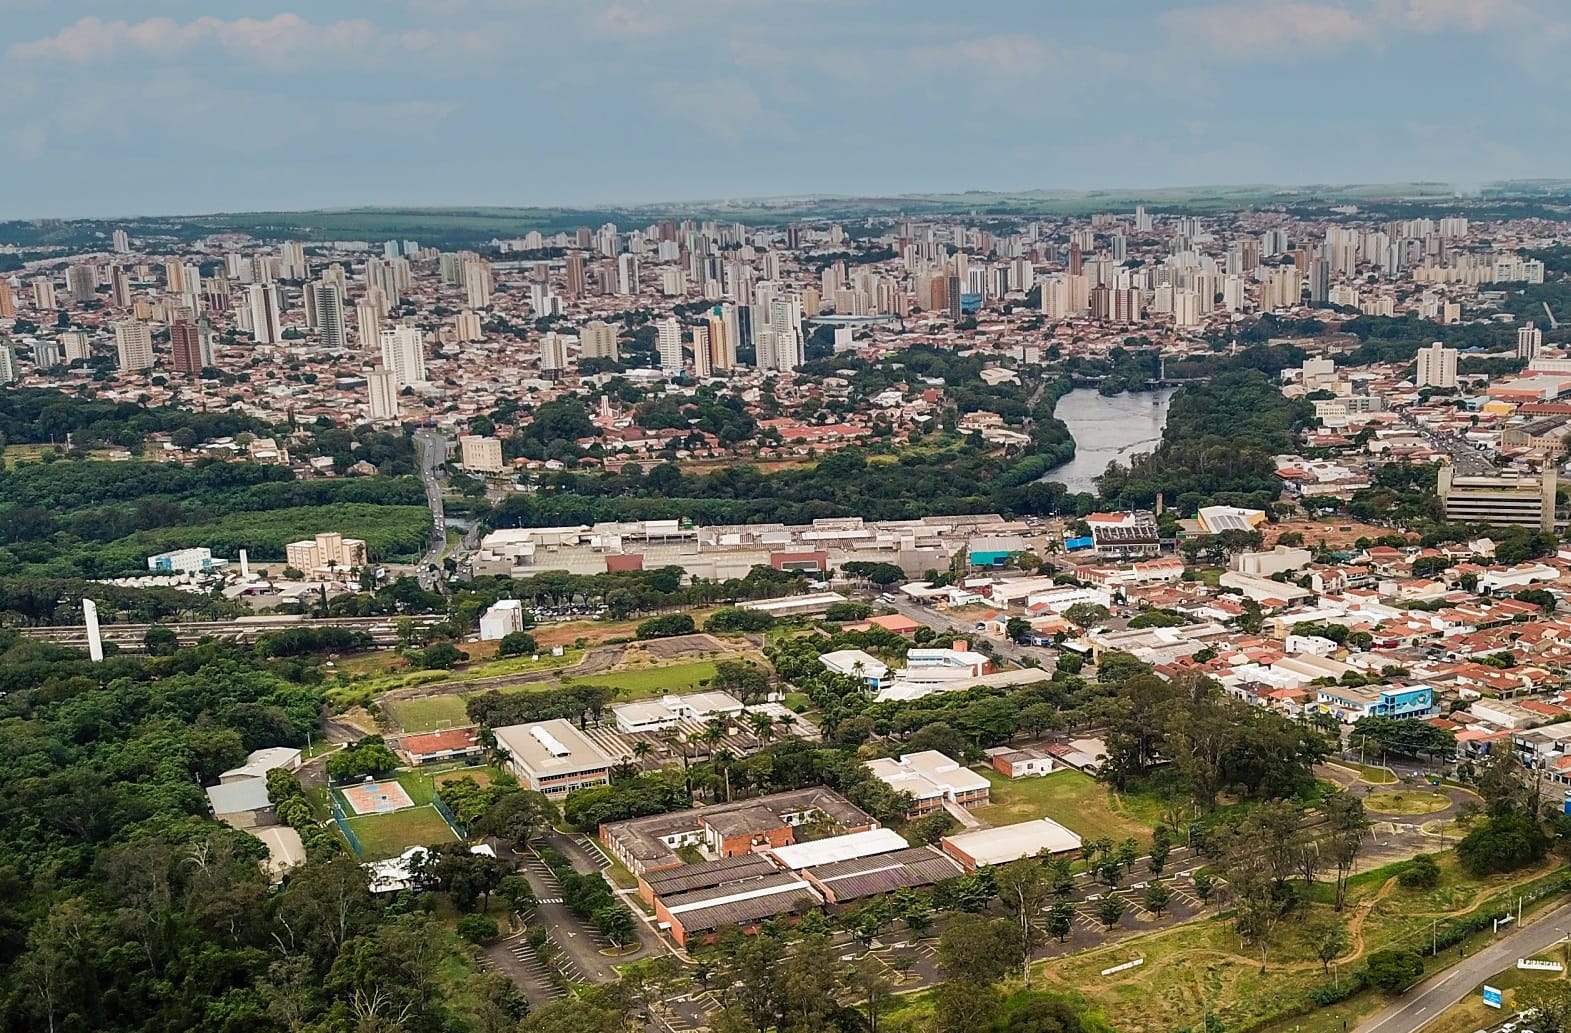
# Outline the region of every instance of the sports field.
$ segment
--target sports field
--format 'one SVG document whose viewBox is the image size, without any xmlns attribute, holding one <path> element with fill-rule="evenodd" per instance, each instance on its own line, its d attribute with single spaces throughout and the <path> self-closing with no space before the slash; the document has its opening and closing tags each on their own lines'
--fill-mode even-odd
<svg viewBox="0 0 1571 1033">
<path fill-rule="evenodd" d="M 352 784 L 341 788 L 340 792 L 346 802 L 356 815 L 383 814 L 413 806 L 414 802 L 399 782 L 395 781 Z"/>
<path fill-rule="evenodd" d="M 381 814 L 367 814 L 347 818 L 346 823 L 360 843 L 364 860 L 376 860 L 400 855 L 411 846 L 426 845 L 457 841 L 457 836 L 438 811 L 432 806 L 427 805 Z"/>
</svg>

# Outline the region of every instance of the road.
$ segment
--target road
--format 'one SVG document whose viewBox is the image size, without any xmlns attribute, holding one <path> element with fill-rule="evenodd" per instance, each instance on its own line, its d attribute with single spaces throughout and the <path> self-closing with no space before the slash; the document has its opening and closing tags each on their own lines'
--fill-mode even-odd
<svg viewBox="0 0 1571 1033">
<path fill-rule="evenodd" d="M 1457 476 L 1483 476 L 1495 474 L 1497 471 L 1487 452 L 1480 451 L 1472 444 L 1456 436 L 1441 436 L 1418 424 L 1404 411 L 1399 411 L 1398 415 L 1409 428 L 1430 443 L 1432 447 L 1448 453 Z"/>
<path fill-rule="evenodd" d="M 958 620 L 930 608 L 896 597 L 896 601 L 883 603 L 902 615 L 932 628 L 944 634 L 964 637 L 974 642 L 987 642 L 997 656 L 1014 661 L 1026 667 L 1026 661 L 1029 657 L 1041 666 L 1054 656 L 1050 651 L 1020 646 L 1012 642 L 983 635 L 977 631 L 974 622 Z"/>
<path fill-rule="evenodd" d="M 440 563 L 445 547 L 446 523 L 443 509 L 441 484 L 439 474 L 442 466 L 447 462 L 451 443 L 437 431 L 430 429 L 420 429 L 413 434 L 420 465 L 420 473 L 433 517 L 432 547 L 420 561 L 419 578 L 422 587 L 430 591 L 440 580 Z"/>
<path fill-rule="evenodd" d="M 1517 959 L 1537 954 L 1565 937 L 1571 926 L 1571 903 L 1567 903 L 1496 940 L 1482 950 L 1407 992 L 1403 997 L 1358 1027 L 1356 1033 L 1413 1033 L 1470 994 L 1483 980 L 1514 964 Z"/>
</svg>

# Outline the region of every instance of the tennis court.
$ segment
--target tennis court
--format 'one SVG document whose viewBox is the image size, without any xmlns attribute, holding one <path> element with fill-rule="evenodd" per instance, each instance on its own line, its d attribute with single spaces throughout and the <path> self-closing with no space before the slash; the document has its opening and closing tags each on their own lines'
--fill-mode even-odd
<svg viewBox="0 0 1571 1033">
<path fill-rule="evenodd" d="M 413 806 L 414 802 L 405 789 L 396 781 L 388 781 L 357 784 L 341 787 L 339 792 L 356 815 L 388 813 Z"/>
</svg>

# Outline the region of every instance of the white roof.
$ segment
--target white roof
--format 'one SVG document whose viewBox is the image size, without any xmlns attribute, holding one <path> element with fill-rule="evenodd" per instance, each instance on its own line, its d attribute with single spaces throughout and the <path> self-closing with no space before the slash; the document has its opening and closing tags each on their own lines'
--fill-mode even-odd
<svg viewBox="0 0 1571 1033">
<path fill-rule="evenodd" d="M 910 844 L 892 829 L 880 827 L 874 829 L 779 847 L 770 851 L 779 863 L 792 870 L 829 864 L 906 848 Z"/>
<path fill-rule="evenodd" d="M 267 771 L 277 768 L 291 768 L 297 764 L 301 755 L 301 749 L 294 747 L 273 747 L 256 750 L 249 754 L 245 764 L 222 773 L 220 779 L 228 779 L 238 776 L 265 776 Z"/>
<path fill-rule="evenodd" d="M 930 798 L 934 796 L 973 792 L 989 788 L 990 783 L 985 777 L 973 771 L 939 751 L 929 750 L 901 756 L 898 760 L 883 758 L 867 761 L 866 765 L 874 775 L 898 791 L 909 791 L 918 799 Z M 923 786 L 930 787 L 924 793 Z"/>
<path fill-rule="evenodd" d="M 978 866 L 998 865 L 1022 858 L 1036 856 L 1045 849 L 1051 855 L 1078 849 L 1083 841 L 1080 836 L 1048 818 L 1041 819 L 945 837 L 946 841 L 974 860 Z"/>
<path fill-rule="evenodd" d="M 851 675 L 856 671 L 857 665 L 861 665 L 861 673 L 863 677 L 881 679 L 888 674 L 889 668 L 885 664 L 861 649 L 842 649 L 820 655 L 820 662 L 827 668 L 837 673 Z"/>
</svg>

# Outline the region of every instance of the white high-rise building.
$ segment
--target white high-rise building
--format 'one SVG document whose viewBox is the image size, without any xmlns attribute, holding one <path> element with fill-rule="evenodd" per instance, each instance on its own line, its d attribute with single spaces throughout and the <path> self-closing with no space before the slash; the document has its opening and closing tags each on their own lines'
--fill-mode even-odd
<svg viewBox="0 0 1571 1033">
<path fill-rule="evenodd" d="M 117 253 L 129 253 L 130 249 L 129 238 L 127 232 L 123 229 L 115 229 L 112 234 L 112 248 Z"/>
<path fill-rule="evenodd" d="M 680 323 L 672 317 L 656 322 L 657 338 L 657 348 L 661 370 L 666 371 L 680 371 L 683 366 L 683 355 Z"/>
<path fill-rule="evenodd" d="M 494 284 L 492 271 L 489 263 L 480 258 L 471 258 L 464 263 L 464 283 L 468 307 L 475 309 L 487 308 L 490 304 Z"/>
<path fill-rule="evenodd" d="M 147 324 L 136 320 L 128 320 L 115 323 L 115 335 L 119 368 L 123 370 L 143 370 L 151 368 L 154 363 L 151 332 Z"/>
<path fill-rule="evenodd" d="M 1443 389 L 1451 389 L 1456 387 L 1458 353 L 1457 349 L 1445 347 L 1441 342 L 1435 342 L 1428 348 L 1419 350 L 1417 354 L 1416 384 L 1420 387 L 1433 387 Z"/>
<path fill-rule="evenodd" d="M 370 420 L 378 422 L 397 419 L 399 414 L 398 395 L 399 386 L 394 372 L 378 365 L 367 377 L 368 395 L 368 414 Z"/>
<path fill-rule="evenodd" d="M 567 369 L 569 365 L 567 339 L 553 331 L 549 331 L 542 336 L 540 347 L 540 367 L 542 371 L 552 372 Z"/>
<path fill-rule="evenodd" d="M 253 340 L 260 344 L 270 344 L 282 342 L 282 329 L 278 298 L 275 287 L 270 284 L 258 284 L 250 285 L 247 290 Z"/>
<path fill-rule="evenodd" d="M 1179 329 L 1186 329 L 1199 326 L 1201 322 L 1200 296 L 1198 291 L 1186 289 L 1176 291 L 1173 298 L 1174 316 L 1174 326 Z"/>
<path fill-rule="evenodd" d="M 624 253 L 618 257 L 617 294 L 625 296 L 633 296 L 639 293 L 639 263 L 636 255 L 629 253 Z"/>
<path fill-rule="evenodd" d="M 348 348 L 348 338 L 343 299 L 339 286 L 334 282 L 316 281 L 306 287 L 314 309 L 321 343 L 326 348 L 343 350 Z"/>
<path fill-rule="evenodd" d="M 302 244 L 292 241 L 286 241 L 280 245 L 279 275 L 282 279 L 295 280 L 307 280 L 311 274 L 306 260 Z"/>
<path fill-rule="evenodd" d="M 8 384 L 15 383 L 20 377 L 20 372 L 15 353 L 11 347 L 7 345 L 0 344 L 0 384 Z M 35 363 L 42 368 L 45 364 L 41 362 Z M 38 350 L 35 345 L 35 356 Z"/>
<path fill-rule="evenodd" d="M 70 363 L 91 358 L 92 351 L 89 336 L 83 331 L 64 331 L 59 336 L 59 340 L 64 350 L 65 362 Z"/>
<path fill-rule="evenodd" d="M 693 362 L 695 377 L 706 378 L 713 375 L 712 355 L 709 323 L 697 325 L 693 329 Z"/>
<path fill-rule="evenodd" d="M 380 332 L 383 365 L 392 372 L 399 388 L 426 383 L 426 372 L 423 337 L 419 328 L 408 326 L 400 326 Z"/>
<path fill-rule="evenodd" d="M 1535 358 L 1542 344 L 1542 330 L 1534 324 L 1528 324 L 1518 328 L 1517 349 L 1517 357 L 1530 362 Z"/>
<path fill-rule="evenodd" d="M 34 303 L 34 308 L 43 311 L 51 311 L 57 309 L 57 302 L 55 288 L 51 279 L 41 278 L 32 281 L 32 288 Z"/>
<path fill-rule="evenodd" d="M 356 318 L 359 344 L 363 351 L 379 345 L 381 329 L 381 307 L 377 301 L 367 298 L 356 303 Z"/>
</svg>

